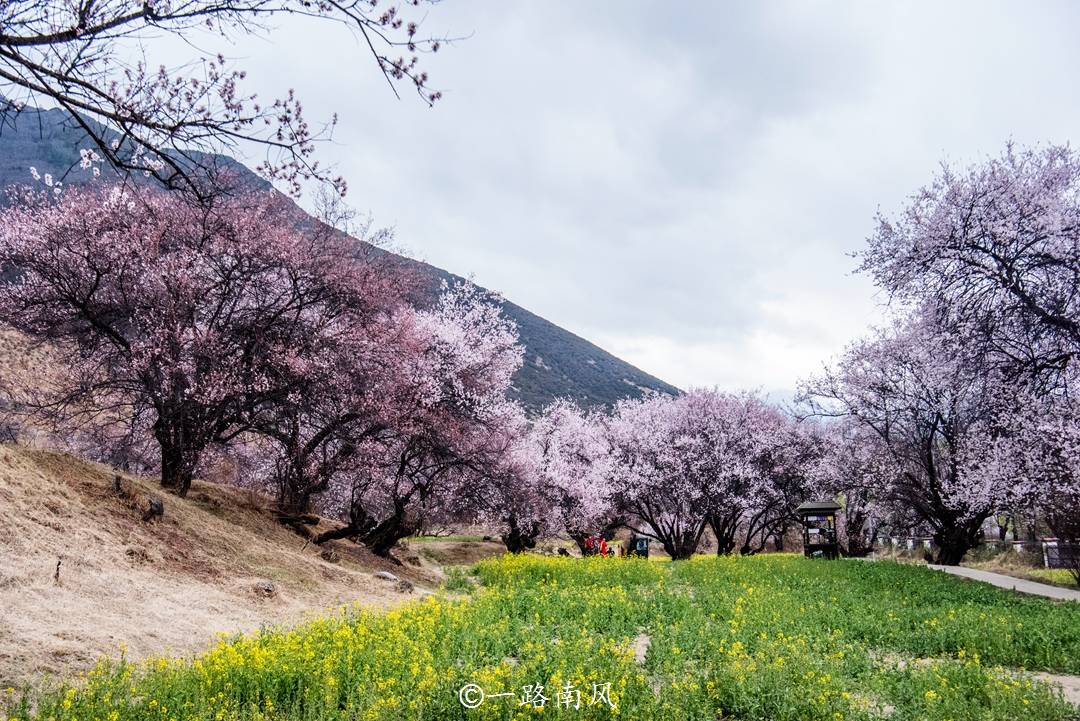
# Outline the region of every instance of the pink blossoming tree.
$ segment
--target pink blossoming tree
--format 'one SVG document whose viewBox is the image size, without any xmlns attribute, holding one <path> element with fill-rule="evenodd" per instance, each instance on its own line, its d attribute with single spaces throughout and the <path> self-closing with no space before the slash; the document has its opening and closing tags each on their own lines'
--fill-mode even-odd
<svg viewBox="0 0 1080 721">
<path fill-rule="evenodd" d="M 1052 374 L 1064 368 L 1080 348 L 1080 156 L 1069 147 L 1051 146 L 1041 150 L 1018 150 L 1010 145 L 1001 156 L 964 170 L 944 166 L 930 185 L 917 192 L 908 205 L 894 218 L 882 217 L 862 256 L 862 268 L 897 301 L 914 307 L 932 305 L 947 333 L 987 334 L 997 361 L 1029 374 Z"/>
<path fill-rule="evenodd" d="M 0 264 L 17 270 L 16 280 L 0 285 L 0 318 L 19 330 L 57 344 L 70 358 L 70 375 L 37 405 L 42 409 L 92 424 L 122 420 L 150 433 L 158 445 L 162 484 L 185 494 L 203 451 L 213 443 L 228 441 L 249 429 L 249 410 L 295 393 L 297 369 L 319 363 L 324 347 L 334 341 L 345 314 L 353 312 L 365 273 L 358 242 L 320 227 L 297 232 L 286 201 L 269 193 L 218 199 L 212 204 L 191 203 L 186 196 L 146 188 L 69 190 L 56 199 L 25 192 L 0 220 Z"/>
<path fill-rule="evenodd" d="M 1003 504 L 1007 490 L 965 467 L 961 460 L 985 439 L 982 425 L 997 414 L 1000 395 L 998 377 L 984 349 L 972 346 L 966 338 L 940 333 L 933 313 L 922 313 L 850 346 L 834 367 L 805 385 L 802 396 L 817 415 L 852 419 L 877 436 L 886 447 L 898 472 L 885 476 L 881 492 L 895 504 L 912 509 L 917 518 L 932 530 L 937 549 L 937 562 L 954 565 L 981 539 L 981 524 Z"/>
<path fill-rule="evenodd" d="M 642 532 L 660 542 L 671 558 L 688 558 L 697 549 L 705 529 L 711 526 L 717 538 L 719 554 L 735 550 L 738 536 L 742 536 L 741 553 L 756 553 L 791 517 L 792 508 L 802 499 L 813 454 L 807 440 L 785 415 L 752 394 L 728 394 L 707 390 L 694 390 L 675 398 L 658 396 L 638 401 L 621 401 L 608 427 L 615 454 L 611 476 L 619 506 L 639 524 Z"/>
<path fill-rule="evenodd" d="M 210 153 L 229 152 L 245 142 L 266 150 L 260 173 L 299 194 L 301 181 L 311 178 L 328 181 L 343 193 L 346 185 L 313 159 L 315 143 L 331 129 L 312 128 L 303 115 L 302 105 L 291 90 L 275 101 L 264 102 L 242 89 L 246 72 L 232 67 L 222 55 L 203 57 L 175 68 L 156 65 L 149 59 L 155 42 L 169 37 L 188 41 L 188 47 L 268 31 L 276 21 L 305 15 L 350 28 L 367 50 L 395 93 L 402 83 L 414 88 L 425 103 L 434 103 L 441 94 L 430 88 L 428 76 L 418 63 L 421 52 L 436 52 L 444 41 L 420 35 L 420 0 L 391 4 L 370 0 L 320 1 L 296 0 L 35 0 L 0 3 L 0 120 L 15 123 L 25 103 L 59 108 L 89 137 L 91 157 L 121 171 L 151 175 L 171 187 L 205 193 L 205 172 L 213 170 Z"/>
<path fill-rule="evenodd" d="M 939 330 L 942 368 L 966 365 L 977 374 L 953 390 L 958 394 L 980 381 L 990 402 L 965 431 L 954 466 L 967 480 L 951 489 L 946 504 L 996 510 L 1006 521 L 1016 508 L 1037 509 L 1045 520 L 1074 517 L 1075 475 L 1071 469 L 1069 445 L 1077 354 L 1080 349 L 1080 156 L 1066 145 L 1024 150 L 1009 145 L 1001 155 L 964 169 L 946 165 L 895 217 L 882 217 L 862 256 L 862 266 L 901 308 L 919 313 Z M 1059 519 L 1056 533 L 1070 535 Z"/>
<path fill-rule="evenodd" d="M 504 399 L 513 374 L 520 365 L 522 350 L 517 341 L 516 328 L 478 288 L 470 285 L 446 289 L 432 310 L 402 310 L 397 320 L 401 327 L 398 350 L 392 356 L 394 382 L 380 389 L 383 429 L 365 439 L 356 450 L 357 463 L 333 483 L 322 507 L 348 519 L 346 525 L 317 539 L 321 542 L 337 536 L 356 538 L 385 556 L 399 540 L 418 531 L 424 520 L 442 517 L 458 519 L 481 511 L 487 480 L 501 469 L 512 440 L 505 431 L 520 424 L 520 408 Z"/>
<path fill-rule="evenodd" d="M 617 506 L 612 480 L 613 465 L 612 447 L 605 427 L 606 420 L 601 410 L 584 411 L 570 401 L 560 400 L 547 407 L 533 425 L 528 440 L 538 458 L 535 464 L 536 504 L 544 504 L 553 532 L 560 531 L 568 535 L 584 554 L 586 538 L 593 535 L 610 536 L 622 523 L 622 516 Z"/>
</svg>

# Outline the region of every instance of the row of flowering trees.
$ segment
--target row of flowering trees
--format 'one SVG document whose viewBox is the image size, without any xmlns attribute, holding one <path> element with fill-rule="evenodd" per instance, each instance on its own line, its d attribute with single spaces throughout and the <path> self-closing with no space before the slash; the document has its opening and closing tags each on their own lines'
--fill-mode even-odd
<svg viewBox="0 0 1080 721">
<path fill-rule="evenodd" d="M 272 490 L 283 518 L 296 520 L 317 509 L 347 520 L 334 535 L 358 538 L 383 555 L 401 538 L 415 532 L 426 513 L 454 513 L 474 495 L 475 479 L 489 477 L 505 452 L 507 432 L 523 414 L 504 397 L 521 355 L 515 329 L 475 287 L 448 288 L 436 302 L 419 308 L 412 301 L 422 287 L 397 258 L 324 225 L 299 224 L 289 203 L 273 193 L 214 197 L 213 202 L 196 202 L 187 194 L 138 187 L 70 189 L 57 196 L 24 191 L 15 195 L 0 224 L 0 261 L 11 281 L 0 285 L 0 318 L 32 338 L 49 343 L 66 361 L 64 370 L 24 399 L 23 409 L 50 420 L 68 442 L 95 456 L 137 469 L 159 471 L 163 486 L 186 495 L 194 477 L 224 450 L 243 468 L 243 480 Z"/>
<path fill-rule="evenodd" d="M 841 498 L 842 540 L 847 554 L 866 553 L 878 529 L 929 530 L 940 562 L 957 564 L 980 539 L 988 518 L 1004 515 L 1044 525 L 1063 540 L 1080 541 L 1080 417 L 1075 399 L 1080 331 L 1080 159 L 1067 147 L 1021 152 L 1009 148 L 1003 156 L 961 173 L 948 168 L 895 219 L 883 218 L 861 259 L 898 310 L 891 325 L 857 341 L 819 375 L 804 382 L 795 414 L 752 394 L 701 390 L 622 401 L 609 411 L 556 402 L 534 419 L 505 397 L 522 356 L 514 326 L 473 286 L 446 288 L 436 303 L 418 303 L 425 282 L 393 255 L 323 224 L 298 222 L 291 205 L 272 193 L 210 196 L 209 200 L 140 186 L 71 189 L 59 194 L 15 193 L 0 222 L 0 319 L 65 356 L 64 370 L 21 398 L 22 408 L 50 421 L 68 442 L 112 463 L 160 473 L 163 485 L 180 494 L 223 452 L 233 457 L 245 482 L 273 492 L 281 519 L 301 527 L 314 511 L 337 516 L 343 524 L 312 539 L 354 538 L 385 555 L 399 540 L 434 522 L 476 521 L 498 527 L 509 550 L 530 549 L 541 537 L 568 536 L 582 545 L 589 535 L 630 527 L 655 539 L 672 558 L 687 558 L 709 535 L 720 553 L 752 553 L 783 542 L 795 505 L 810 498 Z"/>
<path fill-rule="evenodd" d="M 692 554 L 708 528 L 720 553 L 759 551 L 770 537 L 781 541 L 795 503 L 812 496 L 840 498 L 842 543 L 847 554 L 865 554 L 880 530 L 930 533 L 938 563 L 957 564 L 982 538 L 989 518 L 1007 518 L 1032 530 L 1043 527 L 1066 543 L 1080 544 L 1080 408 L 1076 400 L 1080 338 L 1080 156 L 1065 146 L 1021 151 L 1009 146 L 1002 156 L 963 171 L 947 168 L 895 218 L 882 217 L 862 257 L 862 271 L 870 273 L 892 301 L 893 322 L 855 342 L 823 372 L 803 382 L 798 399 L 799 422 L 753 395 L 692 391 L 677 398 L 658 397 L 620 403 L 611 414 L 584 414 L 562 403 L 551 408 L 535 426 L 529 452 L 537 457 L 522 464 L 540 478 L 533 486 L 572 536 L 628 524 L 658 540 L 673 558 Z M 514 533 L 545 527 L 541 518 L 514 519 Z"/>
<path fill-rule="evenodd" d="M 830 445 L 818 424 L 801 423 L 754 395 L 701 391 L 622 402 L 610 413 L 557 402 L 533 420 L 505 396 L 522 354 L 513 325 L 473 286 L 446 288 L 436 303 L 414 303 L 424 283 L 394 256 L 323 224 L 298 224 L 289 204 L 273 193 L 214 196 L 211 203 L 144 186 L 72 188 L 59 195 L 20 191 L 0 222 L 0 261 L 11 281 L 0 285 L 0 319 L 66 357 L 65 369 L 24 399 L 23 409 L 49 420 L 65 439 L 84 453 L 138 470 L 160 472 L 162 485 L 183 496 L 196 476 L 225 454 L 237 465 L 241 481 L 273 493 L 280 517 L 317 541 L 355 538 L 382 555 L 426 524 L 474 520 L 497 526 L 511 551 L 533 547 L 539 538 L 565 534 L 577 541 L 629 525 L 657 539 L 673 558 L 688 557 L 710 528 L 722 552 L 755 552 L 787 527 L 792 507 L 814 489 L 827 487 Z M 303 525 L 317 511 L 340 519 L 342 525 L 316 535 Z"/>
<path fill-rule="evenodd" d="M 583 547 L 586 536 L 628 527 L 657 541 L 671 558 L 687 558 L 696 551 L 709 530 L 719 553 L 754 553 L 763 550 L 769 541 L 780 542 L 793 519 L 793 508 L 818 493 L 835 494 L 845 479 L 833 469 L 844 446 L 831 428 L 809 421 L 801 422 L 754 394 L 698 389 L 673 397 L 661 395 L 619 402 L 610 414 L 600 410 L 584 411 L 565 401 L 552 404 L 520 439 L 514 450 L 515 471 L 522 474 L 517 482 L 504 484 L 496 502 L 486 506 L 493 515 L 487 520 L 500 524 L 513 551 L 531 546 L 538 537 L 567 535 Z"/>
</svg>

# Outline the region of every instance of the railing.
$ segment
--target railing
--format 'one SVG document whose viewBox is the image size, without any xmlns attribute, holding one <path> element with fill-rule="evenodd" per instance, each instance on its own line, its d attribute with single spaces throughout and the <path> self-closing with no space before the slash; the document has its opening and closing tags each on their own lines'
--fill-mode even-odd
<svg viewBox="0 0 1080 721">
<path fill-rule="evenodd" d="M 1080 544 L 1072 544 L 1061 542 L 1055 539 L 1031 541 L 988 540 L 978 544 L 978 548 L 991 548 L 1003 551 L 1010 550 L 1023 554 L 1029 554 L 1034 558 L 1041 559 L 1043 567 L 1054 569 L 1080 567 Z M 925 537 L 890 537 L 886 536 L 875 539 L 875 546 L 912 551 L 929 550 L 933 548 L 932 540 Z"/>
<path fill-rule="evenodd" d="M 1057 541 L 1047 541 L 1042 544 L 1044 567 L 1055 569 L 1080 567 L 1080 545 L 1075 544 L 1061 543 Z"/>
</svg>

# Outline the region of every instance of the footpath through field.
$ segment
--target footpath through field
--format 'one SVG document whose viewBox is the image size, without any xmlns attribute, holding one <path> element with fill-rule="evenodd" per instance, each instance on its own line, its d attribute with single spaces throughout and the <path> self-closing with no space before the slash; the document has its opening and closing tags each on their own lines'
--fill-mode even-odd
<svg viewBox="0 0 1080 721">
<path fill-rule="evenodd" d="M 987 571 L 957 566 L 948 566 L 928 564 L 928 568 L 975 580 L 985 582 L 1001 588 L 1010 589 L 1027 594 L 1036 595 L 1059 600 L 1067 600 L 1080 602 L 1080 591 L 1045 584 Z"/>
</svg>

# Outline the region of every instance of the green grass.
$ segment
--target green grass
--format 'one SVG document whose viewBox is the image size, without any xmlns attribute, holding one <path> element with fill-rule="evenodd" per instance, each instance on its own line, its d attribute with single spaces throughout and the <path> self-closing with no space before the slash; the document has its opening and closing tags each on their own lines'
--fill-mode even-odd
<svg viewBox="0 0 1080 721">
<path fill-rule="evenodd" d="M 456 566 L 446 568 L 446 574 L 447 578 L 443 585 L 444 589 L 451 592 L 465 593 L 472 591 L 475 586 L 473 581 L 470 576 L 469 569 L 465 567 Z"/>
<path fill-rule="evenodd" d="M 386 613 L 350 611 L 291 630 L 272 630 L 224 641 L 196 660 L 106 663 L 73 685 L 11 697 L 11 715 L 61 721 L 284 719 L 593 719 L 690 720 L 707 719 L 951 721 L 1061 721 L 1077 714 L 1054 690 L 1016 669 L 1080 673 L 1080 605 L 1024 597 L 917 567 L 888 563 L 808 561 L 799 557 L 699 558 L 671 564 L 629 559 L 576 559 L 509 556 L 481 562 L 472 569 L 482 585 L 465 598 L 429 598 Z M 549 701 L 540 712 L 509 697 L 490 698 L 473 711 L 459 704 L 458 689 L 470 682 L 490 693 L 522 694 L 524 685 L 542 683 Z M 556 691 L 568 684 L 582 692 L 581 708 L 559 708 Z M 608 683 L 617 709 L 589 702 L 593 689 Z M 642 664 L 633 652 L 647 636 L 650 646 Z"/>
</svg>

